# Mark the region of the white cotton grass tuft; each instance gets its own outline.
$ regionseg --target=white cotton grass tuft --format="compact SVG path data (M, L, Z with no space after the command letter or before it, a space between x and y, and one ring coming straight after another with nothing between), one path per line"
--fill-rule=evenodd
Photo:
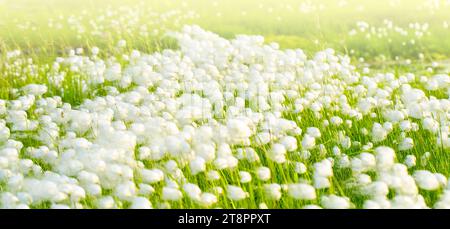
M416 167L416 162L417 160L415 156L413 155L407 155L405 159L404 164L408 166L410 168L414 167L415 165Z
M321 133L319 129L316 127L308 127L307 130L307 134L312 137L317 138L321 137Z
M133 182L129 181L118 185L115 189L115 194L119 199L124 200L131 200L137 191L136 190L135 184Z
M307 168L306 165L300 162L296 162L295 165L295 172L301 174L303 174L307 172Z
M151 184L154 183L162 181L164 178L164 172L158 169L150 169L152 170L146 169L142 169L141 172L143 181Z
M248 197L249 196L248 192L246 192L240 187L233 185L228 185L226 189L227 191L227 197L231 199L232 200L237 201L242 200Z
M292 197L296 199L307 200L311 200L316 199L316 192L314 187L308 184L304 184L300 183L301 184L290 184L288 187L288 194Z
M189 166L192 174L195 175L206 170L206 161L201 157L197 157L193 160L191 160Z
M388 134L388 132L381 124L377 123L375 123L372 128L372 139L375 143L378 142L385 140Z
M326 196L322 196L321 201L322 206L327 209L346 209L351 208L351 204L350 200L346 197L344 197L333 195L330 195Z
M245 171L240 171L239 174L240 178L240 182L243 183L249 183L252 179L252 177L250 173Z
M303 137L301 144L303 149L307 149L306 150L314 148L316 144L316 141L314 137L309 135L310 134L305 134Z
M267 167L261 167L257 168L256 172L258 179L263 180L261 181L266 181L270 179L271 177L271 172L269 168Z
M279 184L273 183L271 184L264 184L264 189L266 197L270 198L271 199L279 200L282 196L281 187Z
M211 193L202 193L198 202L203 206L206 207L210 207L212 205L216 204L218 201L217 196Z
M323 160L315 163L314 166L314 175L316 176L325 177L329 177L333 176L332 162L330 160L326 159Z
M112 196L104 196L97 200L97 207L101 209L111 209L116 208L116 204Z
M439 188L441 184L440 185L439 181L435 175L435 174L432 173L426 170L418 170L414 172L414 178L418 186L422 189L430 191L435 190Z
M319 176L315 175L314 177L313 175L313 184L316 189L323 189L330 188L331 184L329 178L321 176Z
M169 187L163 187L162 192L162 199L164 200L177 201L182 198L182 192L179 190L175 188Z
M152 207L151 203L150 202L147 198L141 197L137 197L133 198L130 208L133 209L151 209Z
M399 145L399 149L400 151L404 151L412 149L414 146L414 142L412 138L406 138L404 139L403 139L401 143Z
M220 178L220 174L219 172L215 170L210 170L212 171L208 171L206 175L207 179L210 180L219 180Z
M280 144L277 143L272 146L268 154L268 157L272 160L277 163L284 163L286 160L286 149L284 145Z
M200 199L202 192L200 188L195 184L191 183L187 183L183 185L183 190L190 199L198 201Z
M295 137L289 136L284 136L280 141L281 144L285 146L286 150L290 152L295 151L297 148L297 141Z
M396 157L395 151L392 148L384 146L380 146L375 149L376 165L379 170L385 170L389 169L394 165Z

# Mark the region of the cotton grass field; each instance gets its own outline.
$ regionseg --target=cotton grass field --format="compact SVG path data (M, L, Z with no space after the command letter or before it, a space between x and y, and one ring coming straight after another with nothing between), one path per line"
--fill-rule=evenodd
M159 209L176 208L323 208L336 209L359 208L450 208L450 36L450 0L390 0L346 1L272 0L152 1L84 0L74 1L0 0L0 208L155 208Z

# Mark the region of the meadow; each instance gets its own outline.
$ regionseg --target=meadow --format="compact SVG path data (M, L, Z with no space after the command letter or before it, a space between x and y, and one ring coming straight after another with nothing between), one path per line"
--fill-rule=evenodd
M0 0L0 208L339 208L450 208L450 75L450 0L381 0L377 1L287 0L210 0L124 1L88 0L70 1Z

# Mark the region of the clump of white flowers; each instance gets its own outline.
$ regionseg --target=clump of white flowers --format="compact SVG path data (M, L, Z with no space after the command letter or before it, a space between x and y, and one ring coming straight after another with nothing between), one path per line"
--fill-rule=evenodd
M256 208L271 208L271 203L287 198L286 203L305 200L304 208L428 208L450 208L447 171L431 172L426 162L436 157L442 157L450 147L449 98L431 96L417 85L421 85L431 92L444 92L450 84L449 75L437 75L424 82L415 81L415 76L397 76L390 73L369 75L369 71L361 75L351 63L349 57L337 54L331 49L318 52L309 60L302 50L279 50L277 43L266 44L261 36L238 36L230 41L196 26L185 26L182 31L168 34L178 40L180 48L147 54L134 50L122 62L115 59L100 60L98 48L91 49L92 57L82 56L82 49L57 59L48 78L50 86L30 84L18 89L10 100L0 100L0 208L30 208L44 203L53 208L169 208L186 199L190 207L238 207L244 202ZM63 68L85 74L81 84L86 85L85 93L94 93L87 85L107 88L105 93L86 100L77 106L67 103L60 97L51 95L49 89L60 85L60 79L52 75L66 74ZM427 206L419 190L438 193L439 199L431 206ZM352 203L350 198L345 196L349 190L356 195L368 197L363 203ZM417 151L419 144L429 144L430 152ZM125 49L127 42L121 39L116 45L119 50ZM425 143L420 134L430 136L431 141Z

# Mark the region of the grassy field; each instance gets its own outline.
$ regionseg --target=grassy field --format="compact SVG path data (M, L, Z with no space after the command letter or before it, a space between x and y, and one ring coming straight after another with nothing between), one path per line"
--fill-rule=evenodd
M403 208L424 207L422 201L429 207L450 207L450 200L447 180L450 175L449 105L450 39L450 2L419 0L338 1L256 0L182 0L153 1L84 0L74 1L0 0L0 119L0 158L9 158L7 149L17 149L17 158L0 160L0 195L6 196L0 202L0 207L22 207L39 208L58 207L85 208L140 207L169 208L298 208L307 207L345 208L396 207ZM328 62L317 57L316 53L330 48L335 50L336 59L346 54L354 68L346 66L344 58L337 62L349 75L339 70L324 70L305 64L304 70L326 77L309 83L302 76L295 81L276 80L268 87L275 92L281 92L285 98L269 102L270 110L264 111L252 107L250 98L239 95L240 86L229 86L224 80L229 72L220 68L214 82L236 99L233 104L227 104L219 114L186 123L175 121L177 112L171 113L169 101L160 111L157 104L145 100L169 98L176 100L188 93L198 94L201 99L211 100L205 87L182 90L181 82L204 83L201 73L209 68L194 71L192 78L184 78L183 71L170 72L170 64L183 62L169 54L151 69L167 78L169 82L141 83L132 72L148 59L133 58L133 50L150 54L183 47L174 37L167 36L166 31L181 31L184 25L197 25L226 39L232 39L241 34L263 36L265 44L278 44L281 50L300 49L320 66ZM85 167L74 173L75 166L63 160L73 154L81 158L84 152L117 152L99 144L103 130L93 124L83 129L83 123L90 123L102 114L95 106L103 107L106 102L90 105L84 102L113 96L119 101L134 101L130 96L142 92L142 84L146 91L139 102L127 102L140 109L141 115L158 110L147 117L130 118L116 110L109 125L118 132L107 133L111 142L120 133L127 139L129 131L135 134L130 147L117 138L127 159L107 158L104 172L97 171L93 184L84 182L80 171L96 172L81 159L73 159ZM262 122L243 130L233 126L231 111L242 97L244 107L262 115L272 112L276 118L291 121L304 132L297 134L287 132L262 144L258 143ZM207 153L211 143L217 156L221 144L216 140L202 142L202 126L209 126L215 133L217 122L228 126L231 136L250 131L247 143L228 143L232 157L228 162L199 159L197 154ZM74 179L83 191L76 188L57 200L30 191L30 201L24 201L18 193L26 193L31 179L46 180L57 183L66 178L49 178L45 170ZM174 126L182 133L188 124L197 131L187 143L195 156L186 160L182 155L173 155L181 149L156 141L162 136L169 138L169 134L159 129L159 121ZM274 145L290 146L292 139L296 142L293 151L284 152L287 162L280 163L271 157L278 152ZM381 145L395 149L395 164L388 172L379 166L389 154ZM45 92L34 94L29 107L24 85L41 84L46 86ZM28 158L41 172L15 170L13 164ZM238 157L249 147L261 158L255 163ZM143 157L146 151L153 153L158 143L165 146L162 158ZM375 183L383 192L385 185L387 193L378 195L365 190ZM70 146L69 139L85 139L89 146ZM332 175L317 175L332 160ZM362 112L361 103L376 100L368 113ZM316 132L309 127L316 127L321 131L310 148L308 140ZM52 111L51 101L41 102L54 96L62 99ZM422 115L412 115L414 103L420 103ZM263 166L272 174L266 179L257 171ZM231 163L237 159L236 167L220 169L221 163ZM72 118L57 120L57 112L66 112ZM424 96L408 93L409 87L418 88ZM252 85L246 71L239 82ZM352 115L347 109L361 111L361 117ZM201 161L205 164L199 173L193 172ZM115 65L120 67L119 78L114 78ZM217 59L223 50L213 45ZM371 92L370 80L374 80L377 91ZM314 198L301 191L314 189ZM201 69L207 61L203 61L192 65ZM123 105L129 116L135 109ZM409 98L417 95L422 98L409 103ZM350 166L337 166L348 158ZM356 75L359 80L349 83L349 77ZM173 161L178 166L176 170L168 169ZM194 52L208 53L192 45ZM241 62L242 66L251 66L256 63ZM106 79L94 82L103 73ZM25 111L24 121L17 117L24 114L18 111ZM288 95L293 90L297 92L291 99ZM309 186L300 188L294 185L300 183ZM90 113L86 117L74 111ZM415 173L427 170L431 175ZM158 121L147 120L155 117L163 118ZM145 125L144 134L137 130ZM327 91L326 86L334 88L334 92ZM51 139L42 137L48 131ZM252 177L251 181L244 180L248 174ZM36 120L37 128L29 127ZM406 189L418 189L411 194ZM194 55L183 51L182 56ZM331 100L329 105L321 96ZM408 148L409 139L415 143ZM316 103L323 107L315 110ZM306 171L298 172L303 165ZM329 183L322 187L319 182Z
M125 4L121 1L85 0L75 3L55 0L43 1L22 1L4 1L0 3L2 43L7 48L20 48L39 49L43 52L53 52L57 49L71 47L83 47L93 43L107 47L116 39L125 39L140 48L147 47L149 41L137 32L141 26L148 26L149 30L192 23L231 39L235 34L256 34L265 36L268 43L274 41L279 43L282 48L300 48L312 52L328 48L333 48L349 54L353 49L355 56L372 59L384 55L387 59L402 58L418 58L419 53L424 54L427 60L444 59L448 57L450 50L450 41L441 38L448 36L448 25L450 18L444 1L440 1L440 8L421 0L403 1L338 1L326 0L318 2L308 1L251 1L197 1L137 1L129 0ZM107 40L92 36L93 27L91 21L112 29L111 19L102 24L100 19L108 11L117 13L124 12L121 16L114 19L118 21L117 31L107 31L112 34ZM180 15L176 20L158 21L163 19L153 17L146 12L164 13L163 12L175 11L182 16L192 11L196 18L184 19ZM350 31L357 28L357 21L367 22L375 31L368 31L349 36ZM410 28L411 23L419 23L421 28L426 23L428 28L422 37L415 36L416 28ZM386 20L392 21L392 28L398 27L407 31L407 36L394 31L384 33L383 29L387 29ZM365 36L372 32L371 39ZM415 40L413 45L410 40ZM71 24L69 18L73 18Z
M443 0L437 6L431 1L414 0L410 1L340 1L326 0L315 3L311 1L254 1L250 0L241 2L225 1L138 1L128 0L125 5L122 1L85 0L75 3L58 0L42 1L0 1L0 47L4 58L8 50L19 49L36 63L50 64L56 57L68 53L69 49L98 47L102 49L102 56L119 55L114 47L118 40L127 40L126 50L137 49L146 52L177 47L174 41L165 38L164 31L179 28L184 24L196 24L226 38L231 38L238 34L254 34L264 36L266 43L275 42L282 48L301 48L309 55L327 48L332 48L351 57L354 63L361 66L369 64L375 69L390 70L397 72L422 71L436 62L444 73L449 71L450 40L442 38L450 36L448 6ZM361 30L358 22L368 23L366 29ZM415 64L405 64L413 60ZM417 32L423 33L418 37ZM15 81L8 84L15 85ZM421 30L426 27L426 31Z

